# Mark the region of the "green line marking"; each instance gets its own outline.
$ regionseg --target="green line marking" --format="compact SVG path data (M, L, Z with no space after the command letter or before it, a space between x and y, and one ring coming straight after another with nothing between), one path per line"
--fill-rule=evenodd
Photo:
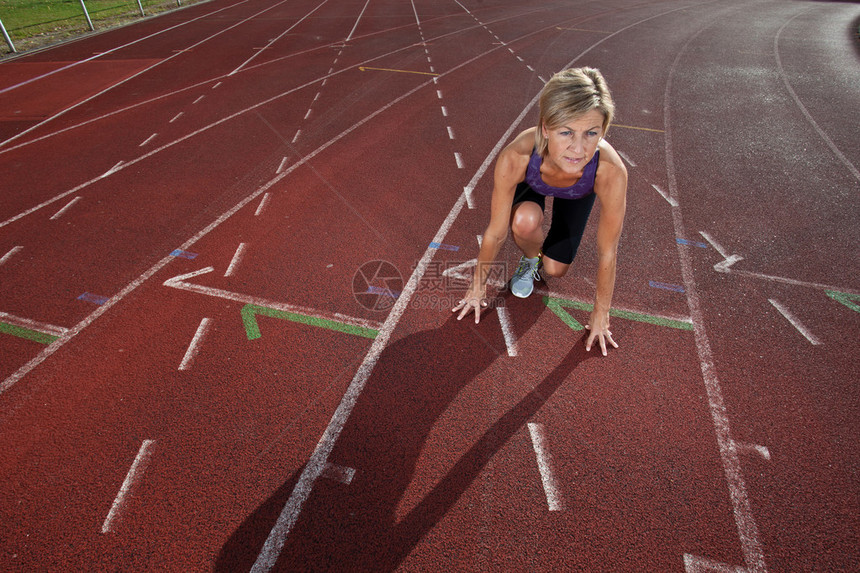
M831 298L841 303L856 312L860 312L860 305L851 301L860 301L860 295L855 295L833 290L825 290L826 294Z
M41 343L47 345L55 341L59 337L52 335L46 334L38 331L32 330L9 324L0 322L0 332Z
M373 329L338 322L330 320L284 311L269 308L252 304L246 304L241 311L242 318L248 339L253 340L261 337L261 333L257 322L256 315L261 315L328 329L373 339L378 335L378 331Z
M544 296L543 299L545 305L573 330L582 330L584 327L569 314L564 308L572 308L588 312L593 311L593 305L581 302L552 297ZM614 309L610 309L610 316L666 327L684 330L693 330L693 325L688 322L681 321L639 313L629 311Z

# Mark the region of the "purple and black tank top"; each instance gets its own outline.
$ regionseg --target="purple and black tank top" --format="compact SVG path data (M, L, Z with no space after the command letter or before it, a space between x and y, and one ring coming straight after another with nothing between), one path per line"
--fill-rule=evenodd
M594 183L599 160L599 150L597 150L591 160L586 165L580 178L574 185L564 188L553 187L545 183L541 178L540 169L542 158L535 150L532 154L526 170L525 181L534 191L542 195L566 199L578 199L586 196L594 191Z

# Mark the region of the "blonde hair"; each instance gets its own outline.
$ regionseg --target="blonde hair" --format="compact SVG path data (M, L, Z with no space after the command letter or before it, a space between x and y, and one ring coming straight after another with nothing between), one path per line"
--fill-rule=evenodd
M613 119L615 107L610 91L600 71L595 68L584 67L563 70L555 74L545 85L539 97L540 117L535 136L535 148L542 157L546 154L548 142L543 133L543 127L550 129L560 126L570 119L580 116L594 109L600 111L604 115L603 131L604 137Z

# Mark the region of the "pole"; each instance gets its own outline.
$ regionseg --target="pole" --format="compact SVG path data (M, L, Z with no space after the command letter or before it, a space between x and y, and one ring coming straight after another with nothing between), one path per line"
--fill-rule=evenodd
M137 0L141 17L145 17L144 8L143 8L141 0Z
M17 53L16 49L1 20L0 21L0 31L1 29L5 40L9 47L12 53Z
M90 30L94 32L94 27L91 20L86 7L84 0L80 0L80 3L88 24Z

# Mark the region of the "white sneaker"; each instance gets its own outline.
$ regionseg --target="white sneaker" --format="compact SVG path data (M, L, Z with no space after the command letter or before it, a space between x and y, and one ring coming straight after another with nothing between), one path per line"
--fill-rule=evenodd
M541 280L538 268L540 257L528 258L522 256L518 266L510 282L510 288L513 295L519 298L526 298L533 292L535 280Z

